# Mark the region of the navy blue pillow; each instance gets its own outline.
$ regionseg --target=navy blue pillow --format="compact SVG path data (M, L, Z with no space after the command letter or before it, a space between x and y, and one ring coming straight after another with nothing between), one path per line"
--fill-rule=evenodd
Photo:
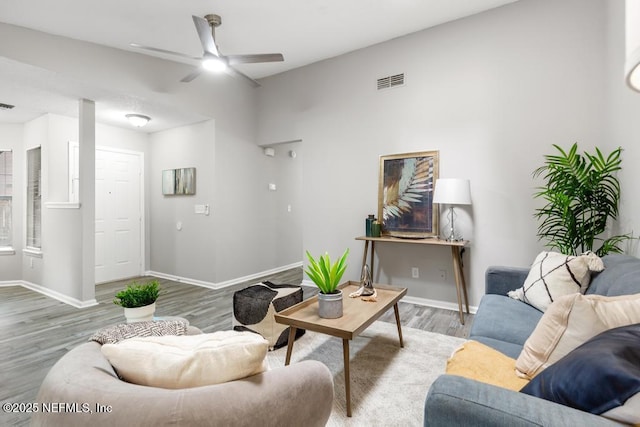
M609 330L597 335L568 354L533 378L520 392L524 393L598 415L616 407L623 405L627 399L640 392L640 323Z

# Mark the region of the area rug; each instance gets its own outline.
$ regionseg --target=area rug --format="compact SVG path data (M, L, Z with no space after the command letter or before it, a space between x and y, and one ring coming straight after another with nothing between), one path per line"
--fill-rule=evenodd
M291 364L304 360L316 360L325 364L333 374L335 399L331 417L327 425L332 427L345 426L422 426L425 397L432 382L445 371L446 361L457 347L465 341L464 339L403 327L404 348L399 348L396 324L376 321L358 337L350 342L350 361L352 418L346 417L346 408L342 343L341 339L309 331L294 343ZM268 353L267 357L270 367L283 366L286 355L286 347Z

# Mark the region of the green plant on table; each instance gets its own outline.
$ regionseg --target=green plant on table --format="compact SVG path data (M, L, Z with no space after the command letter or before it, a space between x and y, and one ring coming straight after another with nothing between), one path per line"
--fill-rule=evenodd
M569 255L578 255L587 251L594 251L599 257L611 252L616 253L623 251L617 246L622 242L632 237L628 235L617 235L605 238L609 219L617 219L620 196L620 185L615 173L621 169L621 148L614 149L606 158L597 147L593 155L585 152L584 156L577 152L578 147L576 142L566 153L560 146L553 145L560 154L554 155L545 155L545 164L534 171L534 177L542 176L547 185L539 188L534 197L543 199L546 203L542 208L536 209L534 216L541 221L538 227L538 238L547 240L547 246ZM600 248L595 248L596 242L600 242Z
M114 300L114 304L119 305L125 308L134 308L141 307L155 303L161 291L158 280L152 280L145 283L140 284L135 281L127 285L127 287L117 293Z
M316 285L321 293L328 294L336 293L336 290L345 271L347 266L346 261L349 251L348 247L341 257L335 263L331 264L330 258L328 252L321 256L317 260L306 250L306 255L309 261L309 265L305 271L309 277Z

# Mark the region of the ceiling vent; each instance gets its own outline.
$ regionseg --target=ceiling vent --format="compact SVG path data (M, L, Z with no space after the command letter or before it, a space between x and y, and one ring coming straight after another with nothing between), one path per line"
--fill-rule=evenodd
M9 110L14 108L16 106L7 104L1 103L0 103L0 110Z
M398 74L377 79L377 89L379 90L391 88L393 87L404 86L405 81L405 77L404 73L400 73L402 74Z

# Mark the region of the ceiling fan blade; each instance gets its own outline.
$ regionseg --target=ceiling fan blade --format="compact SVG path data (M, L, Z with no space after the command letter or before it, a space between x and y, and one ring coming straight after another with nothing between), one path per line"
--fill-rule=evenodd
M261 85L255 80L241 72L229 66L229 67L226 68L225 72L230 75L237 78L244 80L250 84L254 87L260 87Z
M190 82L200 75L202 71L202 69L200 68L196 68L193 72L189 74L179 81L186 83Z
M271 53L267 54L257 54L235 55L225 55L225 57L231 65L235 64L248 63L256 63L275 62L279 62L284 61L283 55L279 53Z
M220 54L215 43L212 33L212 29L206 19L193 15L192 16L193 20L204 51L210 53L214 54L216 56L220 56Z
M141 45L136 43L130 43L130 46L135 48L147 50L160 53L172 55L177 56L188 59L200 61L202 59L200 58L191 56L177 52L167 50L148 46Z

